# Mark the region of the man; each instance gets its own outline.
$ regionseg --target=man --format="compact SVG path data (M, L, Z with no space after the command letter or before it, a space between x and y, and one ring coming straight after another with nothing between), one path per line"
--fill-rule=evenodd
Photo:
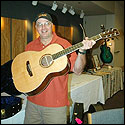
M53 78L45 90L39 94L32 96L28 96L27 99L28 99L26 109L24 124L67 124L67 114L66 116L67 110L67 106L69 105L68 94L68 73L65 74L57 77L55 77ZM36 29L40 36L35 40L29 43L26 47L26 51L31 51L29 50L36 51L40 51L44 49L50 45L54 43L60 44L64 49L70 47L71 45L67 40L63 39L56 35L56 33L52 31L52 29L53 25L51 16L47 13L41 13L36 17L35 22L36 23L35 25ZM68 55L71 55L69 56L68 57L68 62L70 66L70 71L72 71L78 75L82 73L86 63L86 49L90 49L95 43L95 41L91 40L83 40L84 47L81 47L79 50L78 57L77 54L74 52Z

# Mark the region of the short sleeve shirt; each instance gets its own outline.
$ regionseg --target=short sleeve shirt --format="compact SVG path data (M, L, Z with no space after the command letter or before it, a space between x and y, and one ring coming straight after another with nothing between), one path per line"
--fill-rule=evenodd
M27 99L33 103L34 103L41 106L50 107L60 107L64 106L69 105L68 94L68 72L67 74L59 76L54 77L50 82L46 89L39 94L37 94L32 96L28 96ZM25 51L41 51L47 47L51 44L56 43L61 45L64 49L70 47L71 45L68 41L58 36L57 36L55 32L53 32L53 37L50 43L46 46L43 45L40 41L40 37L39 37L35 40L30 42L26 47ZM77 56L76 52L73 52L67 56L69 61L68 63L70 64L70 71L74 70L73 69L74 64L77 57Z

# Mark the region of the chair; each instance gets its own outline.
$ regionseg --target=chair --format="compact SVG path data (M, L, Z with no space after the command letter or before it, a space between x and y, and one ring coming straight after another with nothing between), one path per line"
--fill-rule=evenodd
M118 108L116 109L111 109L103 110L92 113L88 113L88 116L87 114L88 118L88 124L124 124L124 108Z

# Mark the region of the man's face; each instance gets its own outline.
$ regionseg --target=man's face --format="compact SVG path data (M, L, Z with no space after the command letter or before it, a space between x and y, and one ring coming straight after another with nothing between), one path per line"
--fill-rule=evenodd
M36 26L37 31L42 39L47 39L51 37L52 35L52 26L53 26L52 22L48 21L48 20L43 18L39 18L36 22L35 28Z

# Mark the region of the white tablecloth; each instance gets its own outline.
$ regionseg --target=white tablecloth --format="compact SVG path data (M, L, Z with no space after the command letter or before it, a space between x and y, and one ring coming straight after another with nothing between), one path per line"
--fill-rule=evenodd
M84 74L80 75L81 76L76 75L73 73L74 74L69 74L68 88L70 103L70 117L72 117L73 107L75 102L79 102L84 103L84 111L86 112L88 109L90 104L95 104L99 101L104 104L105 103L104 98L103 87L102 80L101 76L97 76ZM1 124L23 124L25 113L26 100L26 96L24 96L23 94L19 96L22 97L24 99L23 104L22 110L12 117L4 120L1 120Z
M104 94L103 87L102 78L101 76L97 76L85 74L80 75L80 76L74 74L74 73L69 75L69 92L70 106L71 104L70 111L70 119L71 119L73 111L73 107L75 102L83 103L84 107L84 112L88 111L88 109L91 103L92 104L96 104L98 101L104 104L105 102L104 98Z
M116 93L121 90L123 90L123 81L122 68L120 67L106 68L107 67L103 68L102 68L95 73L93 74L95 75L102 76L103 84L105 98L105 102L108 98L110 98Z

